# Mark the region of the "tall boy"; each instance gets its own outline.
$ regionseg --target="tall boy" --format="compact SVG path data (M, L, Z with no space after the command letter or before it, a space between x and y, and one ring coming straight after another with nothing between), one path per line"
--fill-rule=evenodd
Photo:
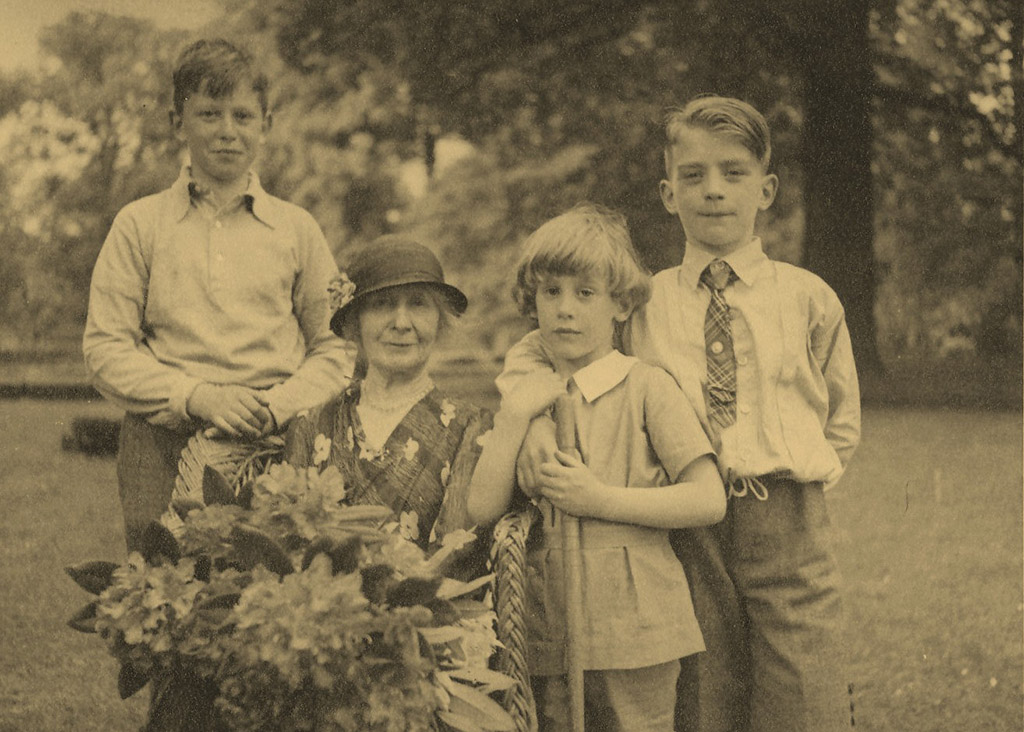
M713 436L730 498L726 518L719 525L677 532L676 549L686 568L707 650L683 671L677 727L702 732L748 731L823 732L850 727L838 575L831 547L829 523L823 490L838 481L860 438L859 387L842 307L832 289L807 270L767 259L754 232L755 216L773 203L779 179L768 172L771 152L769 132L764 118L749 104L733 99L706 95L669 114L666 124L666 179L660 183L663 203L681 222L688 242L682 264L655 275L651 302L631 318L627 344L635 355L668 370L702 411ZM514 375L534 368L543 351L532 334L507 357L503 390Z
M96 389L127 412L121 430L117 470L128 549L137 549L146 525L163 513L169 503L181 450L198 427L213 427L231 437L253 439L280 429L296 412L324 401L344 387L350 364L342 343L329 329L328 283L338 270L319 227L305 210L265 193L251 167L270 127L267 80L248 54L224 40L200 40L181 53L173 77L172 127L188 148L190 161L171 188L128 204L117 214L94 267L83 347L86 365Z

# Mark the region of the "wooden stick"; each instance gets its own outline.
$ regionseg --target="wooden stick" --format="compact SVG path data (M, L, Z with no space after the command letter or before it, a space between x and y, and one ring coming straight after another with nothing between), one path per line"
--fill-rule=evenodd
M579 518L560 511L563 559L567 639L567 679L569 690L571 731L584 732L584 676L582 663L583 615ZM568 394L559 397L555 404L556 440L559 451L577 453L576 434L572 399Z

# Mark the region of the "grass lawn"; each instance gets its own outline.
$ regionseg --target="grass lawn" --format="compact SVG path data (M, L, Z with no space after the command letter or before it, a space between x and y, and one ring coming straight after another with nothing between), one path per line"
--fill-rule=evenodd
M1022 414L908 409L870 409L865 412L863 444L844 482L830 495L839 559L847 585L858 729L873 732L972 730L1018 732L1024 728L1022 681ZM61 436L74 416L114 414L100 403L19 400L0 402L0 570L0 732L30 730L136 730L143 720L146 691L123 703L116 693L116 668L97 637L71 631L64 621L89 598L62 571L63 566L88 559L122 559L123 545L113 461L61 452Z

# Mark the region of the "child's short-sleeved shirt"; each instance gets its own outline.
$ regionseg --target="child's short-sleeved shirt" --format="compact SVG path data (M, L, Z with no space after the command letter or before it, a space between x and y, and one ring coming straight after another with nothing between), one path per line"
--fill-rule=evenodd
M702 651L705 647L694 613L685 573L670 545L667 530L586 518L580 520L581 567L584 618L583 657L585 669L627 669L654 665ZM665 371L614 351L574 374L574 408L579 448L584 462L605 484L632 488L672 484L691 462L713 450L688 399ZM565 613L560 528L554 523L551 505L541 501L543 531L534 530L532 536L541 536L541 545L529 547L528 578L529 667L534 675L564 674Z

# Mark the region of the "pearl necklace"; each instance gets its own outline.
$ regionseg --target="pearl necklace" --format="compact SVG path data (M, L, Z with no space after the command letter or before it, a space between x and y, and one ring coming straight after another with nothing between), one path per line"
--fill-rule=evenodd
M409 384L385 390L372 381L364 380L361 388L359 404L362 408L371 410L379 414L388 414L400 411L407 411L429 393L434 387L434 383L426 374Z

